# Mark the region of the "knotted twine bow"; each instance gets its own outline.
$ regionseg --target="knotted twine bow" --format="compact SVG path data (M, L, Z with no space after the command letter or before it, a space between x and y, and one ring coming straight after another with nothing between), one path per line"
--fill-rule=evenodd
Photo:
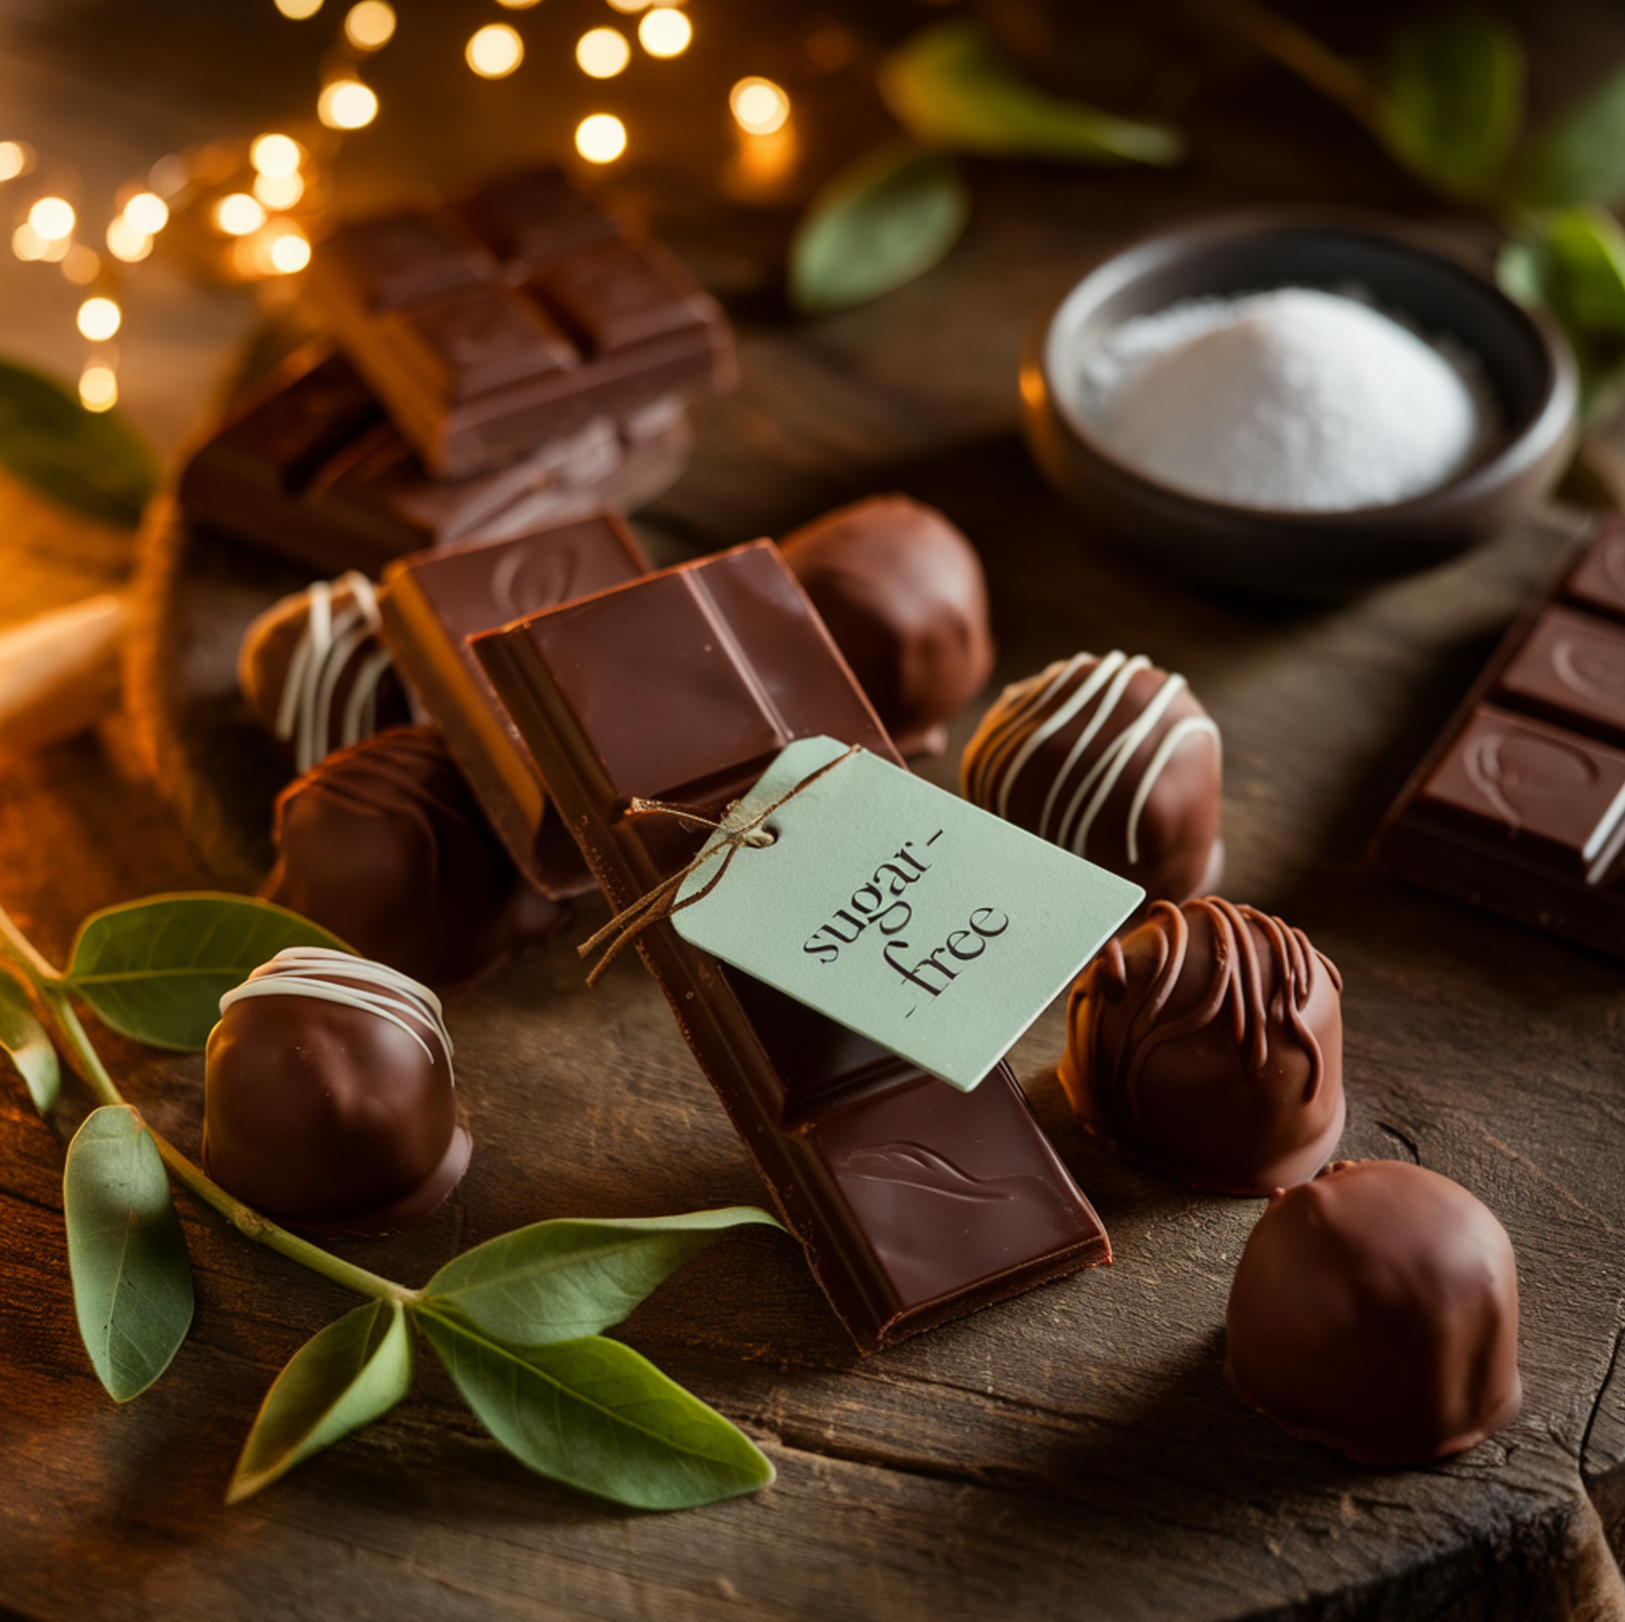
M763 809L742 821L734 821L742 800L731 801L718 821L677 805L635 797L630 802L627 815L668 814L688 824L707 827L722 833L722 838L705 846L684 866L616 914L588 940L578 947L578 955L584 959L608 942L597 962L588 970L587 985L592 986L621 952L647 927L706 898L722 880L741 847L764 848L775 843L775 835L763 825L776 811L861 750L856 744L807 775ZM722 866L693 895L678 901L678 893L689 875L720 855Z

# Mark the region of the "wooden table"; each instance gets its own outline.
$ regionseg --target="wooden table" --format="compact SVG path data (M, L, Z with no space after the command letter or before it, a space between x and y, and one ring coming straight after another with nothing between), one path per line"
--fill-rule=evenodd
M1033 472L1014 432L1014 358L1034 312L1130 233L1221 203L1327 197L1419 209L1423 202L1331 114L1268 82L1199 109L1205 156L1175 176L978 167L972 230L944 267L880 304L810 326L788 320L767 287L789 212L675 187L672 164L631 169L621 184L731 302L741 330L742 386L699 412L693 466L639 525L668 559L784 529L853 494L896 487L941 506L975 539L987 564L1004 681L1081 647L1139 650L1186 674L1224 730L1229 894L1298 923L1342 968L1350 1119L1343 1154L1415 1158L1466 1183L1502 1217L1520 1257L1525 1408L1519 1422L1463 1458L1428 1470L1376 1471L1291 1440L1231 1398L1220 1375L1228 1278L1261 1203L1199 1198L1106 1156L1071 1121L1054 1074L1063 1022L1053 1007L1014 1055L1034 1108L1113 1233L1116 1265L1046 1287L866 1361L858 1359L788 1240L761 1230L727 1238L665 1287L618 1333L751 1432L779 1468L776 1485L753 1497L673 1517L624 1513L540 1481L489 1441L434 1369L394 1413L236 1510L220 1499L253 1411L278 1367L350 1299L182 1205L199 1287L195 1329L164 1381L122 1410L105 1398L79 1348L65 1273L60 1188L62 1147L10 1083L0 1084L0 1461L0 1610L29 1618L896 1617L1625 1617L1614 1548L1625 1547L1625 1396L1616 1369L1625 1300L1625 1004L1620 966L1387 881L1362 856L1378 815L1578 516L1556 505L1466 560L1337 610L1308 616L1225 605L1128 571L1094 546ZM629 962L588 993L572 948L602 916L586 906L569 935L448 1003L477 1158L453 1202L411 1236L343 1247L364 1264L414 1284L465 1245L546 1215L648 1214L761 1198L756 1176L649 980ZM253 827L212 842L187 785L207 780L164 697L220 690L239 619L278 584L264 568L148 549L144 587L196 635L143 662L147 712L0 775L0 901L60 960L78 918L96 906L167 888L252 883ZM80 593L123 569L123 543L4 487L6 617ZM156 1057L108 1037L105 1050L131 1096L184 1147L198 1139L202 1061ZM809 130L844 106L879 124L848 74L808 88ZM674 106L740 71L730 57L672 78ZM170 751L162 789L142 769L155 739ZM1282 109L1305 119L1296 140L1279 139ZM86 1106L71 1087L64 1134ZM891 34L922 14L896 6ZM235 605L200 622L198 602Z

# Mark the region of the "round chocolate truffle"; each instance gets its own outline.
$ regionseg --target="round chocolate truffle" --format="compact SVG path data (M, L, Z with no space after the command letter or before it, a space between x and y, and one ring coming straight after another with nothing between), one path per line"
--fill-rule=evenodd
M288 750L297 771L307 771L332 751L412 718L406 693L378 636L380 620L374 587L365 576L352 570L333 582L318 582L273 604L248 626L238 653L238 682L245 699L264 728Z
M1003 690L967 745L961 761L961 790L967 800L1142 886L1151 899L1180 900L1216 884L1223 867L1220 825L1221 753L1218 729L1181 677L1156 668L1145 658L1114 651L1103 658L1081 653Z
M1341 1058L1340 975L1300 931L1254 908L1210 897L1182 903L1155 902L1141 925L1108 945L1075 981L1068 1005L1068 1041L1059 1076L1085 1127L1117 1151L1207 1191L1255 1196L1312 1177L1334 1150L1345 1121Z
M1522 1398L1517 1353L1518 1306L1515 1261L1509 1238L1492 1211L1454 1181L1406 1161L1341 1162L1313 1181L1276 1193L1248 1241L1233 1279L1227 1314L1226 1378L1236 1395L1298 1437L1334 1445L1359 1462L1386 1465L1417 1464L1468 1449L1517 1416Z
M330 755L287 787L276 800L272 830L278 857L259 895L303 914L363 953L437 988L464 983L492 970L527 945L553 934L568 917L568 909L544 897L523 878L489 826L436 727L395 728Z
M221 1018L207 1041L202 1159L208 1174L237 1198L278 1220L328 1233L377 1234L411 1226L437 1209L464 1173L472 1150L470 1135L458 1117L449 1037L434 992L383 964L320 948L285 949L221 999Z
M872 497L826 514L792 533L782 542L783 557L812 602L902 755L939 753L947 746L947 724L969 704L988 679L994 661L983 568L971 543L941 512L896 493Z

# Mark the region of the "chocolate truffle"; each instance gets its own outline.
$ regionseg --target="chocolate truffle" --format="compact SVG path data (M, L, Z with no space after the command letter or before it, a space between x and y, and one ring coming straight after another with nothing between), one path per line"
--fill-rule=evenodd
M947 722L959 714L984 686L994 661L983 569L973 546L942 513L899 494L872 497L824 515L785 537L781 550L902 755L940 753L947 744Z
M1472 1194L1445 1176L1404 1161L1343 1162L1312 1181L1275 1194L1248 1241L1233 1279L1227 1314L1226 1378L1236 1395L1296 1436L1338 1447L1358 1462L1387 1465L1417 1464L1468 1449L1517 1416L1522 1398L1517 1358L1518 1301L1515 1262L1510 1240L1497 1218Z
M1102 658L1084 652L1006 688L984 717L961 757L961 790L967 800L1142 886L1150 899L1182 900L1217 883L1223 865L1219 834L1221 773L1219 732L1181 676L1160 670L1144 658L1115 651Z
M450 1039L434 992L383 964L322 948L290 948L279 953L221 999L221 1019L210 1035L206 1051L203 1163L210 1176L237 1198L278 1220L328 1233L377 1234L410 1226L436 1210L463 1175L470 1157L471 1136L458 1119Z
M310 918L361 952L435 987L475 980L527 945L553 933L569 915L566 908L546 898L521 878L456 767L440 731L427 725L391 729L333 754L288 786L276 800L273 831L278 857L259 894Z
M1182 903L1155 902L1141 925L1108 945L1075 981L1068 1004L1068 1041L1059 1076L1085 1127L1119 1152L1211 1192L1257 1196L1313 1176L1334 1149L1345 1121L1341 1060L1340 975L1301 932L1254 908L1210 897Z
M406 694L377 635L380 622L373 584L354 570L331 582L318 582L275 603L250 624L239 649L238 685L259 722L288 750L297 771L307 771L332 751L412 718Z

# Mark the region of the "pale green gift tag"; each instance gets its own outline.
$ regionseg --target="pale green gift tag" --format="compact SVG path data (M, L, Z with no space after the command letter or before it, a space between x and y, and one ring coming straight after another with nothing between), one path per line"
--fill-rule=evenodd
M976 1086L1142 899L1143 890L865 751L854 753L772 811L764 826L774 838L765 846L737 845L721 879L722 840L846 751L829 737L814 737L786 746L708 844L718 853L687 875L670 920L683 938L967 1091Z

